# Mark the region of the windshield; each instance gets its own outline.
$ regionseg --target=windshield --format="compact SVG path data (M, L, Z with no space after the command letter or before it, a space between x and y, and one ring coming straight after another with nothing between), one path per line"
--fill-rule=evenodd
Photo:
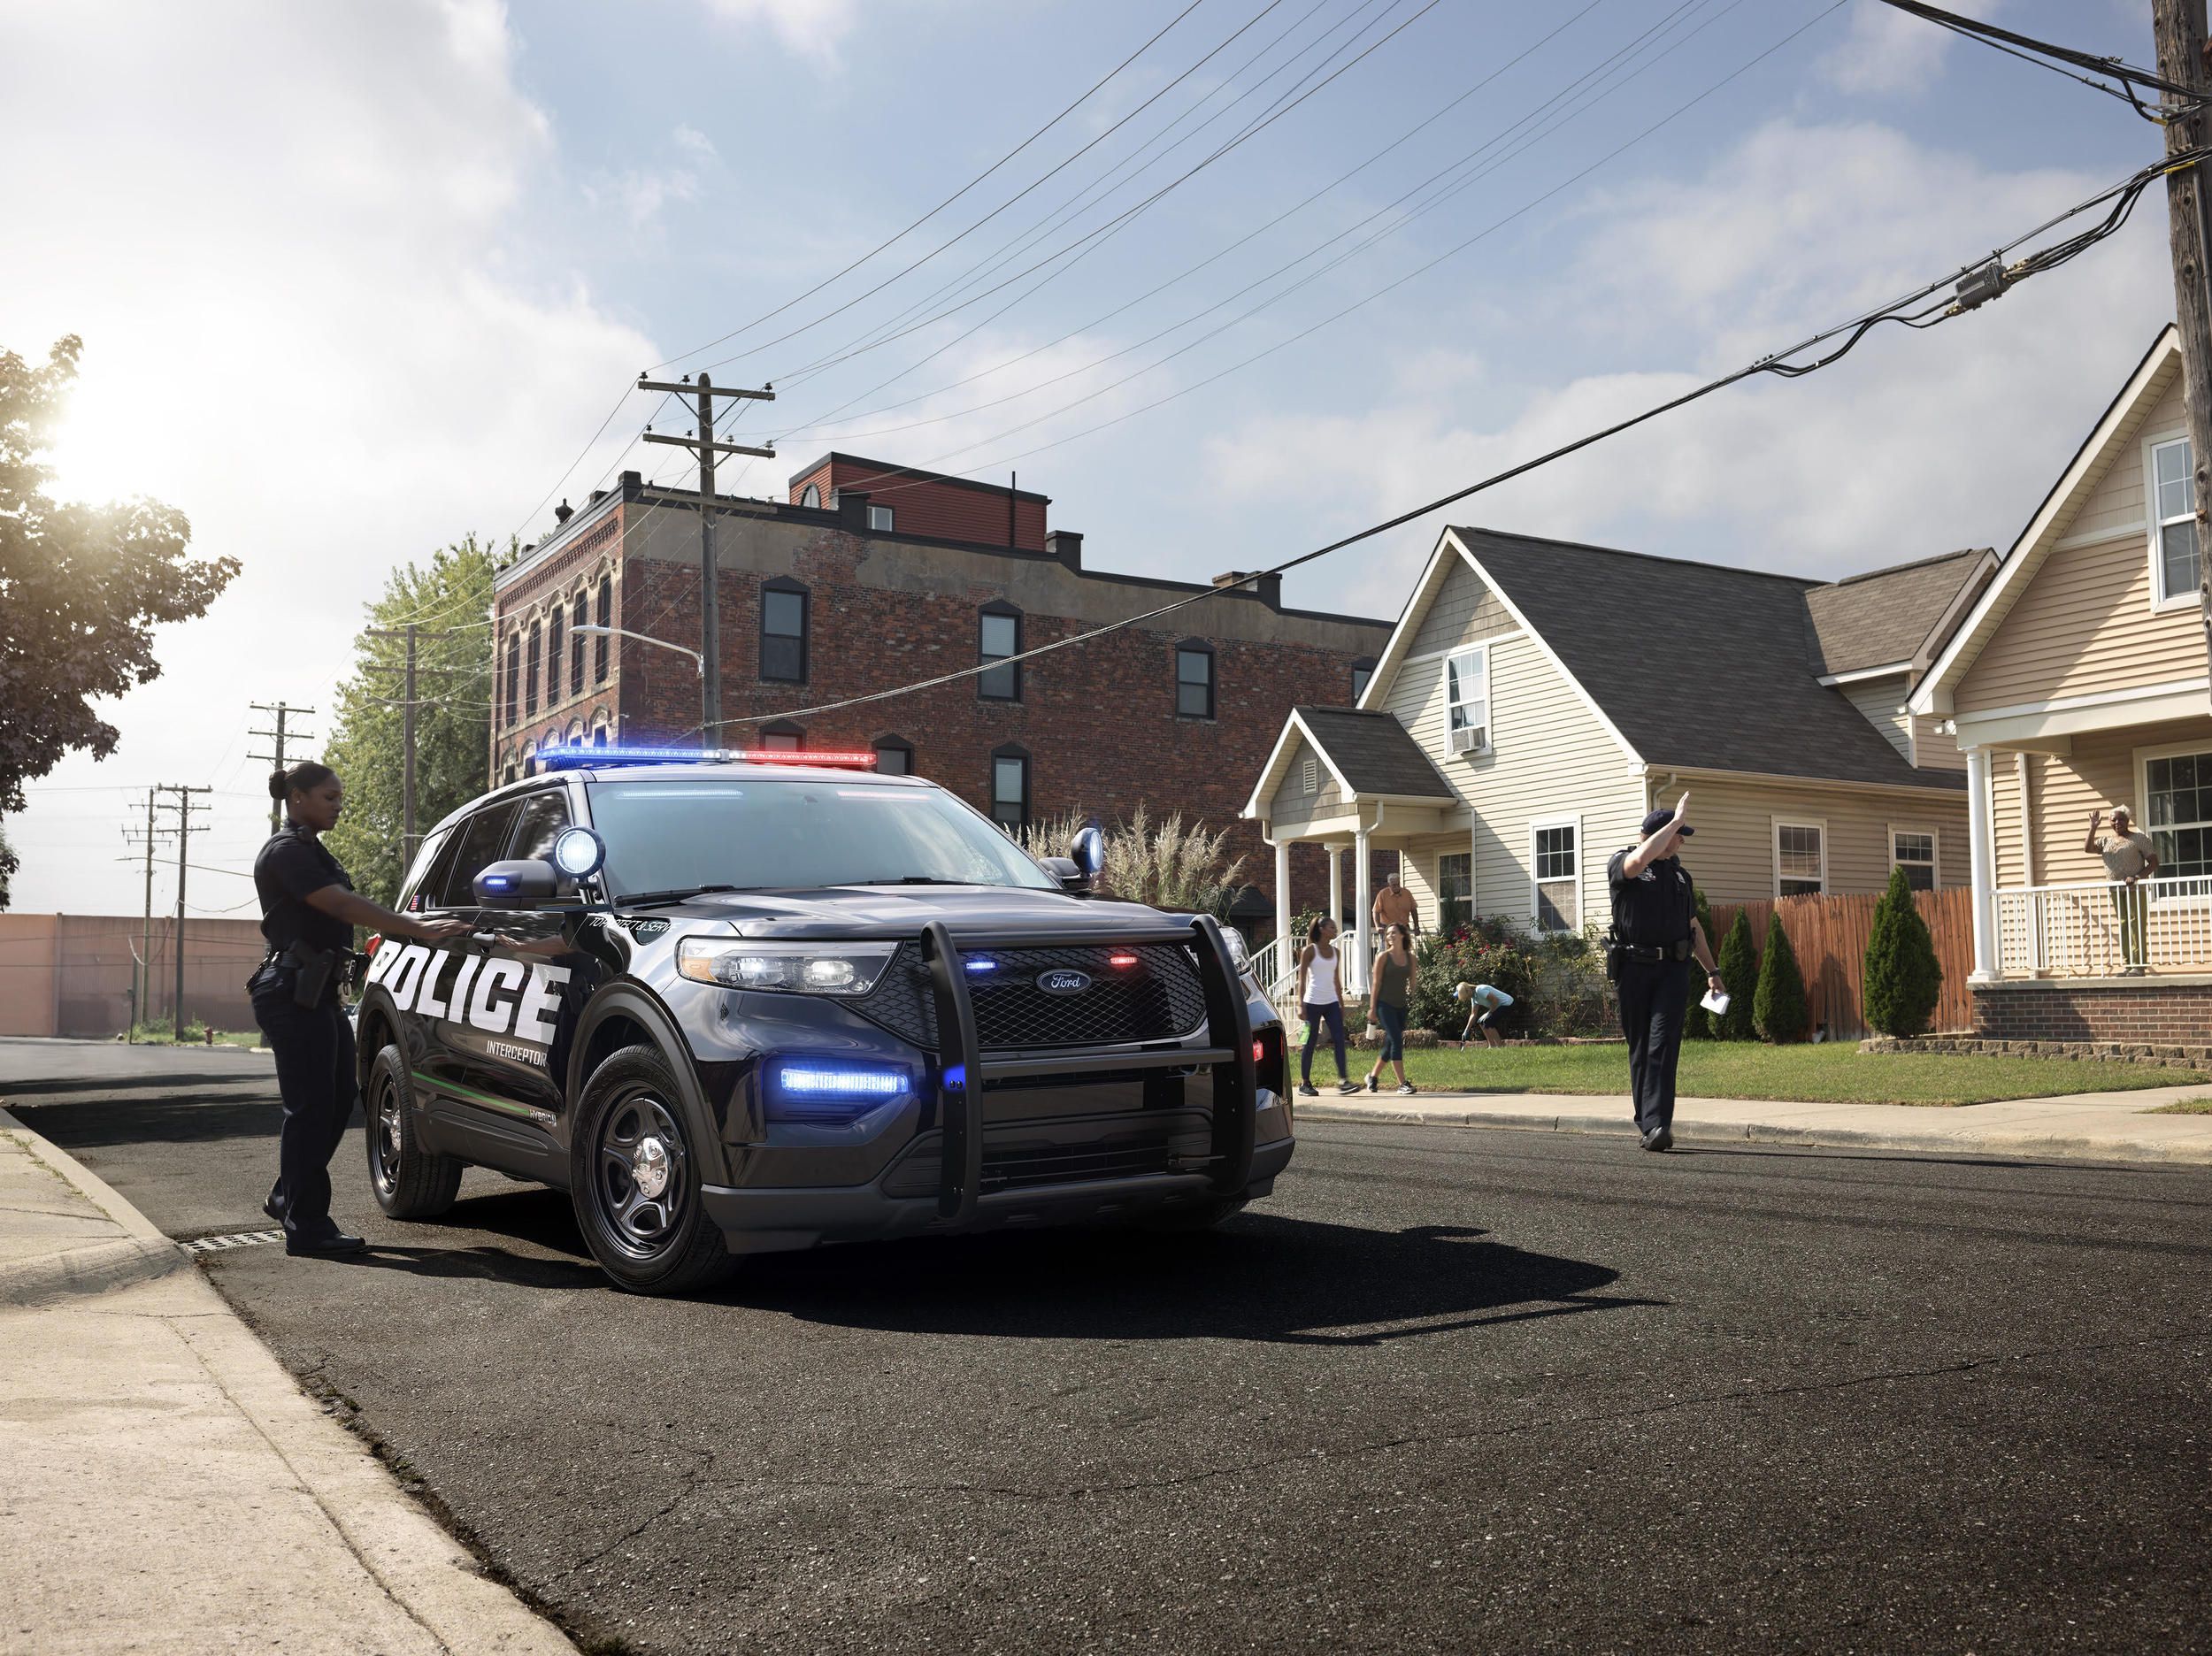
M1057 884L995 826L938 788L878 786L829 780L637 780L589 783L591 821L607 845L606 879L618 896L688 890L716 885L742 888L807 888L849 884L938 882L1057 890Z

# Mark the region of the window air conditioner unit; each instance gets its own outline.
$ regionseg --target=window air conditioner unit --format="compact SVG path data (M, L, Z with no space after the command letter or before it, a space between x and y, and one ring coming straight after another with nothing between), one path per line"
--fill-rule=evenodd
M1468 726L1449 732L1449 751L1455 756L1487 752L1488 747L1486 727Z

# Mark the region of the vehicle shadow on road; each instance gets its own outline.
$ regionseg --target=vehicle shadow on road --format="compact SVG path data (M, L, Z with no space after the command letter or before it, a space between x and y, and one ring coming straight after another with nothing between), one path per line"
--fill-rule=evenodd
M908 1333L1124 1340L1225 1338L1295 1345L1363 1346L1546 1318L1662 1305L1666 1301L1599 1295L1619 1274L1600 1263L1535 1254L1484 1239L1487 1233L1473 1227L1418 1226L1394 1232L1268 1215L1242 1215L1215 1233L1172 1238L1117 1230L1071 1230L865 1245L756 1259L722 1299L825 1324Z
M140 1088L156 1084L134 1081L131 1092L34 1104L17 1099L13 1108L26 1125L65 1148L145 1143L176 1143L248 1137L274 1138L282 1122L282 1109L273 1081L258 1089L244 1085L208 1088L205 1077L197 1077L196 1088L138 1097ZM11 1094L30 1090L12 1085ZM81 1085L69 1090L84 1092Z

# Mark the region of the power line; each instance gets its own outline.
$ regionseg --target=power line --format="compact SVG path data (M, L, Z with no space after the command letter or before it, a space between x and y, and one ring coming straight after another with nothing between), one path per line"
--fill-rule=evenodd
M1609 439L1737 383L1764 374L1793 379L1829 365L1851 351L1874 327L1886 320L1923 328L1974 309L2029 277L2067 262L2123 226L2143 191L2160 177L2212 157L2212 147L2177 152L2144 168L1946 276L1658 404L1477 481L1233 583L1242 587L1286 572L1417 520ZM1215 587L1187 595L1149 610L1014 655L888 690L804 708L721 720L720 727L810 717L910 695L1082 644L1155 620L1215 596L1225 588ZM2098 225L2009 265L2001 263L2007 255L2058 226L2108 202L2114 206ZM1839 338L1839 347L1808 363L1788 360ZM1946 287L1957 296L1926 303Z
M2145 119L2163 126L2166 118L2147 106L2134 94L2137 87L2156 91L2192 109L2206 100L2197 89L2181 85L2152 72L2135 67L2116 56L2097 56L2058 45L1914 0L1882 0L1885 4L2076 80L2093 89L2129 103ZM2123 83L2119 88L2070 72L2062 63L2110 75Z

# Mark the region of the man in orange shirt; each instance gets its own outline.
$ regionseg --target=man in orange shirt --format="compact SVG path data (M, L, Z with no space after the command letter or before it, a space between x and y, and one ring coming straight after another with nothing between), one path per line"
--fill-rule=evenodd
M1416 900L1400 881L1394 869L1386 878L1373 899L1372 914L1375 938L1387 939L1389 927L1394 924L1406 924L1413 935L1420 935L1421 928Z

